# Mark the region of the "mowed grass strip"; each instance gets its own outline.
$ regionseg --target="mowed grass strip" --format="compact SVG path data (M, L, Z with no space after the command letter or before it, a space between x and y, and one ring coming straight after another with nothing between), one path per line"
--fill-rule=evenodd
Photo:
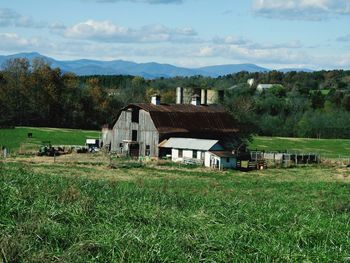
M101 132L97 131L92 131L72 129L45 128L23 127L16 127L13 129L0 129L0 146L4 146L12 151L16 151L20 149L21 145L27 145L31 146L36 149L41 145L43 141L50 141L54 145L85 145L85 140L88 138L99 138ZM34 137L28 138L28 133L32 133Z
M49 167L40 164L0 163L0 258L7 262L200 262L344 262L350 257L350 184L344 178L350 177L349 170L342 171L344 179L335 178L331 169L310 168L279 170L248 173L230 172L208 172L200 174L200 169L169 169L153 167L109 170L109 177L104 177L100 167L65 166L58 164ZM93 174L94 168L102 177L96 178ZM67 169L73 170L67 177ZM62 174L63 166L66 171Z
M294 151L306 153L317 153L322 154L327 156L331 156L338 157L339 155L344 156L350 156L350 139L319 139L297 138L270 137L259 137L254 137L253 142L249 145L249 149L253 150L258 149L258 150L279 151Z

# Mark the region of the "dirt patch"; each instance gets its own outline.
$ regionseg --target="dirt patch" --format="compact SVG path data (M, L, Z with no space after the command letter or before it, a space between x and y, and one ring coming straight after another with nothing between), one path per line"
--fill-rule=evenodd
M345 180L350 182L350 168L340 168L336 169L336 172L334 176L336 179Z

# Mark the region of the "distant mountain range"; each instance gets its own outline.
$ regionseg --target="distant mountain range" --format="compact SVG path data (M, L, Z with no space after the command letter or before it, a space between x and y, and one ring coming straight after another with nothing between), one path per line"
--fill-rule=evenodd
M31 61L35 58L40 58L44 60L53 67L59 67L64 72L72 72L78 75L126 75L141 76L150 79L163 77L188 76L193 76L198 75L214 77L245 71L250 72L266 72L271 70L252 64L235 64L211 66L198 68L189 68L179 67L168 64L161 64L153 62L147 63L138 63L120 60L106 61L91 60L85 59L66 61L60 61L40 54L35 52L30 53L20 53L12 55L0 56L0 65L3 65L7 60L17 58L26 58ZM310 72L313 70L307 69L281 69L280 72L297 71L303 71Z

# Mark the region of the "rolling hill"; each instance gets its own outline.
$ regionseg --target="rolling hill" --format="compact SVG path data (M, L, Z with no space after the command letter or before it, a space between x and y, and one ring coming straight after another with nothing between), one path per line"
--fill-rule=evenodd
M26 58L31 61L35 58L40 58L46 61L53 67L59 67L64 72L72 72L78 75L129 75L140 76L151 79L163 77L190 76L194 76L199 75L213 77L235 73L243 71L254 72L265 72L271 70L252 64L235 64L211 66L198 68L189 68L179 67L168 64L162 64L153 62L147 63L138 63L122 60L102 61L85 59L65 61L57 60L40 54L36 52L30 53L21 53L10 55L0 56L0 65L4 65L7 60L17 58ZM302 69L305 71L311 71L307 69ZM282 71L289 71L286 69Z

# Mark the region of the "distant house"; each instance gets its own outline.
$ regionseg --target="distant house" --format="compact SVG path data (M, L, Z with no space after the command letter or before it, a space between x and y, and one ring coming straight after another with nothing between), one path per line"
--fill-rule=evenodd
M173 162L179 162L201 164L207 167L215 168L220 169L232 168L236 168L237 162L236 156L231 152L227 151L219 142L218 140L199 139L187 138L171 138L161 143L160 148L166 148L171 149L171 157Z
M118 93L120 93L118 89L106 89L107 95L110 96L115 96L120 94Z
M265 91L263 90L267 90L274 86L276 84L259 84L257 87L257 91L260 92Z
M251 78L247 80L247 84L251 87L253 86L255 82L254 78Z
M220 141L223 150L232 150L236 141L239 142L237 124L230 114L221 105L213 105L201 104L201 101L206 103L206 98L196 95L192 97L191 104L162 104L158 95L152 97L151 103L138 103L130 104L120 111L114 124L111 130L103 128L103 144L108 147L111 151L116 153L131 156L140 156L161 157L171 153L171 148L159 147L160 143L171 138L186 138L215 140ZM183 98L177 98L177 101L183 101Z

